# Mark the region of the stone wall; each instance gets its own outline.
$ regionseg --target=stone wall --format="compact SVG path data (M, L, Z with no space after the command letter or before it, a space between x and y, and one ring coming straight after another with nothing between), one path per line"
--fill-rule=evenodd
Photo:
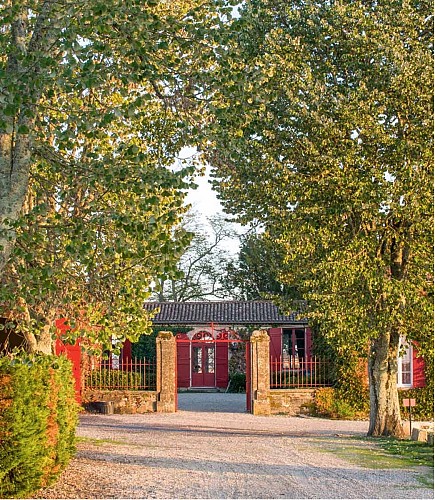
M270 402L270 410L271 414L286 414L292 416L305 413L303 406L304 404L312 402L314 400L315 392L313 389L294 389L280 390L272 389L269 396Z
M96 411L99 406L97 403L109 402L113 402L114 408L114 413L125 413L176 412L176 346L175 339L171 332L159 332L156 342L157 354L156 379L156 391L120 390L100 390L93 388L84 388L82 391L82 401L85 408L89 411Z
M157 408L157 391L107 390L87 389L82 394L83 404L88 411L93 411L93 403L98 402L114 402L114 413L121 414L133 414L137 413L142 414L144 413L155 412Z

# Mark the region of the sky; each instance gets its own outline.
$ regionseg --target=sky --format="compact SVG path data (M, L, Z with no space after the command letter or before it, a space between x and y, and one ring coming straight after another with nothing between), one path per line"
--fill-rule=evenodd
M194 209L205 216L209 216L218 213L222 213L223 209L216 195L215 191L213 191L209 180L210 168L206 166L206 175L202 177L197 177L195 182L198 186L197 190L189 190L186 202L192 204Z
M216 214L222 214L223 210L222 206L217 198L216 193L212 188L209 182L210 176L210 167L205 167L205 176L199 177L196 178L195 182L198 186L196 190L189 190L187 197L186 202L192 205L193 210L200 214L204 223L207 224L206 218ZM239 238L229 239L222 244L223 249L224 248L234 255L238 254L239 248ZM233 224L235 229L240 235L244 232L243 227L237 224Z

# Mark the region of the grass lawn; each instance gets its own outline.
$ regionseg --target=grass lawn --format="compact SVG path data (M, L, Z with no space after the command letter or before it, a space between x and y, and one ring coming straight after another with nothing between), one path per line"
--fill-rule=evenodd
M434 460L434 447L421 442L391 438L377 438L363 437L359 438L351 437L341 437L336 439L328 439L324 438L315 440L325 452L333 453L342 458L350 462L360 466L372 469L383 469L417 467L422 467L419 478L419 482L424 486L434 488L434 478L433 474Z

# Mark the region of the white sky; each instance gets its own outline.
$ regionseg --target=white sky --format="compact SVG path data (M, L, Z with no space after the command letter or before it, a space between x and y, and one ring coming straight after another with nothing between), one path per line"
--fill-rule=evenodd
M216 214L223 213L223 209L218 199L209 182L210 176L210 166L205 166L205 175L200 177L196 177L195 182L198 186L195 190L190 190L186 198L186 203L191 204L194 211L201 215L204 221L204 224L207 224L206 218ZM239 252L239 238L228 240L221 246L230 252L235 255ZM180 152L180 157L186 158L195 154L195 149L191 148L185 148ZM234 229L240 234L244 233L243 227L237 224L234 224Z
M194 210L205 216L210 216L223 211L219 201L209 182L210 167L206 167L206 175L202 177L197 177L195 182L199 187L195 190L189 190L186 201L191 204Z

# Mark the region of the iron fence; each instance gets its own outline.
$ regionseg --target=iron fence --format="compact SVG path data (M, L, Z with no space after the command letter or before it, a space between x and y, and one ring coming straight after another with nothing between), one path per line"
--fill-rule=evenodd
M308 359L302 359L296 356L282 356L271 361L270 366L270 389L277 389L307 388L332 386L333 380L330 363L322 359L315 357Z
M115 361L111 358L107 359L103 359L94 360L92 369L90 370L85 378L85 389L112 390L156 390L156 364L155 360L150 360L134 358L128 359L119 359Z

